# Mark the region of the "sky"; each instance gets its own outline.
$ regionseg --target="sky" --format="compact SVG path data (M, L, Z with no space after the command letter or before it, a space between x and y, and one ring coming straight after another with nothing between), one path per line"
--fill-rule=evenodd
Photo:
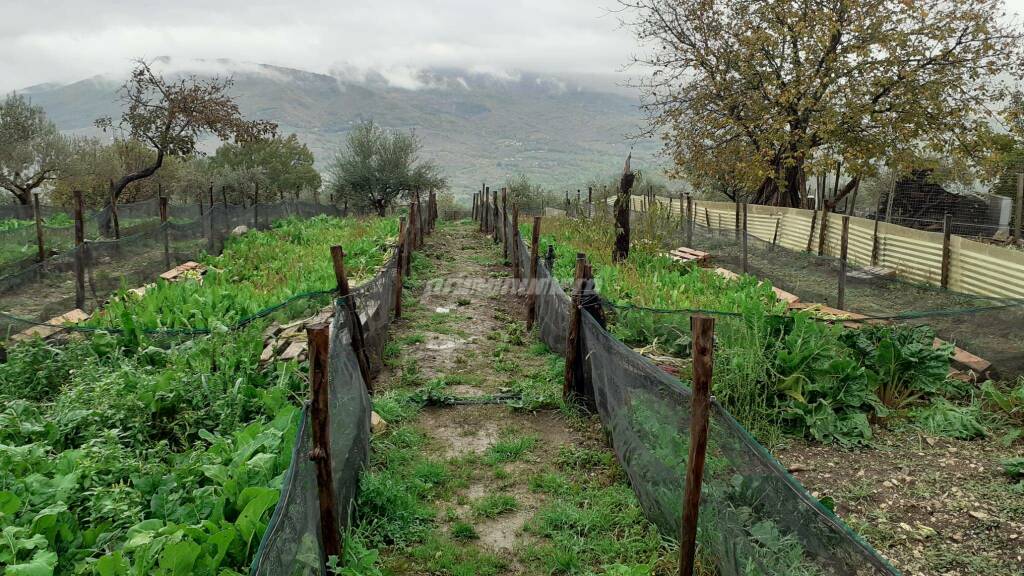
M0 0L0 93L46 82L71 82L99 74L117 75L129 70L132 58L169 56L178 61L225 58L241 62L265 63L324 73L360 74L373 69L398 85L411 82L416 70L425 67L455 67L504 75L518 71L612 78L612 82L626 79L623 70L637 46L631 32L620 25L615 0L377 0L366 2L339 0Z

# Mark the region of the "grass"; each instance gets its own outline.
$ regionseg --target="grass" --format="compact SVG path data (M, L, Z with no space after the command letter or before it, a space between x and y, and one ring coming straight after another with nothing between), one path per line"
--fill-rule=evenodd
M537 436L528 436L506 435L506 437L498 441L487 449L485 453L485 463L492 465L517 461L533 448L537 441Z
M494 518L505 513L518 509L519 505L518 501L514 496L507 494L490 494L472 502L470 506L473 512L477 517L484 518Z

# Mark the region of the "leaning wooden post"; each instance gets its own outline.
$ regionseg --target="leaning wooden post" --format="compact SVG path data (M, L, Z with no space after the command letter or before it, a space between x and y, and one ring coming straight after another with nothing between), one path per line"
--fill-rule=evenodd
M772 252L776 248L778 240L780 228L781 220L781 216L776 219L772 241L771 248Z
M474 221L476 218L476 204L477 196L474 192L471 198L471 217Z
M481 203L481 207L480 222L481 222L480 231L484 233L489 233L490 201L490 191L488 186L484 186L484 196Z
M714 318L693 315L691 319L693 362L692 394L690 420L689 451L685 481L679 543L680 551L679 576L693 576L694 570L700 499L707 444L709 416L711 400L710 391L713 369L713 352Z
M399 218L399 233L396 251L396 264L394 318L397 319L401 318L402 308L403 275L405 252L406 220L404 216Z
M737 241L740 239L741 225L741 207L738 199L735 203L735 219L734 236Z
M874 216L872 242L871 265L875 267L878 263L880 250L879 237L879 222L883 196L880 192Z
M512 211L512 219L511 226L512 238L506 241L506 248L511 244L511 248L510 252L512 261L514 285L517 295L519 289L521 277L520 261L518 255L519 244L518 215L518 206L513 202Z
M75 249L76 304L76 308L84 310L85 304L85 268L86 264L84 238L83 200L81 191L75 189L74 194L75 242L76 251Z
M573 401L582 391L582 366L580 350L580 337L582 301L582 288L586 263L586 257L584 253L577 253L572 302L570 309L568 332L566 343L564 380L563 387L563 399L567 402Z
M309 363L309 376L311 388L311 400L309 408L312 436L312 449L307 457L315 464L321 535L325 556L342 558L342 546L334 488L331 452L329 400L329 323L324 322L306 326Z
M742 269L743 273L748 273L748 206L745 201L742 206Z
M39 193L33 191L33 212L37 239L38 253L38 259L41 263L46 257L46 253L44 244L44 240L41 211L40 206Z
M837 300L837 308L844 309L845 305L845 296L848 249L849 225L849 216L845 214L842 218L842 226L840 256L840 263L839 278Z
M813 241L817 224L818 212L816 208L812 213L812 218L810 226L810 230L807 242L806 249L807 253L812 251Z
M214 193L213 184L211 183L208 190L209 204L208 218L209 222L207 229L207 253L212 255L215 251L214 228Z
M344 253L341 245L335 245L330 248L336 279L339 298L344 301L349 321L349 326L352 347L356 356L362 378L368 392L372 394L373 388L370 379L370 365L365 343L362 322L359 316L354 297L351 293L348 282L344 265Z
M710 234L712 230L710 215L708 208L707 209L706 206L704 210L705 214L706 225L708 229L708 233Z
M171 265L169 246L168 215L168 198L163 196L159 197L159 212L162 231L164 250L165 267L169 269Z
M693 211L693 202L690 194L686 193L685 197L686 203L686 218L685 222L686 230L687 246L693 248L692 240L694 216Z
M943 223L943 240L941 270L941 288L948 288L949 283L951 256L951 243L952 215L949 213L945 213Z
M533 226L531 234L531 256L529 274L529 281L527 289L527 321L526 326L527 332L531 330L536 318L536 304L538 284L539 244L539 240L541 224L541 216L534 216L533 221Z

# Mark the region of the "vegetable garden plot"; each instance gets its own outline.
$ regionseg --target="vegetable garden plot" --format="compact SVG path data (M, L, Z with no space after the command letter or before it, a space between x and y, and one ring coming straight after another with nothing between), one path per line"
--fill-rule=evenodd
M296 363L280 363L269 369L259 368L263 325L256 324L231 331L213 330L210 335L165 347L162 339L120 329L109 335L103 332L56 347L37 340L11 347L7 363L0 366L0 396L5 401L0 417L0 504L0 525L15 544L0 553L9 573L149 574L153 573L236 574L246 571L266 528L266 517L278 501L278 489L292 453L302 412L292 401L307 388ZM334 330L332 402L344 404L336 413L359 423L358 402L350 402L353 389L365 395L362 382L343 378L349 346L337 347L346 331ZM378 268L376 279L356 290L368 307L377 298L377 309L388 310L395 265L393 256ZM281 273L294 253L275 250L281 242L251 245L246 258L260 258L271 279ZM360 444L343 423L335 427L339 462L353 462ZM379 244L374 248L383 255L361 261L353 250L352 269L365 278L364 268L386 257ZM335 473L340 495L358 469L351 465ZM380 326L381 316L370 314L368 329ZM327 249L315 256L331 267ZM387 222L375 228L389 237ZM292 231L291 239L301 241L302 235Z

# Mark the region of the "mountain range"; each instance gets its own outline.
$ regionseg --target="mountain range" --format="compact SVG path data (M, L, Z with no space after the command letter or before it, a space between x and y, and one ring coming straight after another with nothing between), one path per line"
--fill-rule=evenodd
M312 149L322 170L356 123L370 119L387 128L414 130L424 143L423 157L433 158L446 173L456 194L463 197L484 183L499 185L511 174L525 173L531 180L557 190L581 187L589 178L610 176L619 170L627 153L632 149L634 166L650 170L665 162L657 157L658 141L630 138L645 125L637 94L621 87L524 72L511 75L496 75L453 69L422 69L400 83L379 74L323 74L263 64L243 64L216 59L166 74L230 75L234 81L233 91L245 116L278 122L282 134L294 133ZM99 117L120 115L115 93L124 80L111 75L102 75L67 84L41 84L19 91L44 108L61 131L78 134L98 134L92 122ZM208 152L216 148L216 142L206 141L202 147Z

